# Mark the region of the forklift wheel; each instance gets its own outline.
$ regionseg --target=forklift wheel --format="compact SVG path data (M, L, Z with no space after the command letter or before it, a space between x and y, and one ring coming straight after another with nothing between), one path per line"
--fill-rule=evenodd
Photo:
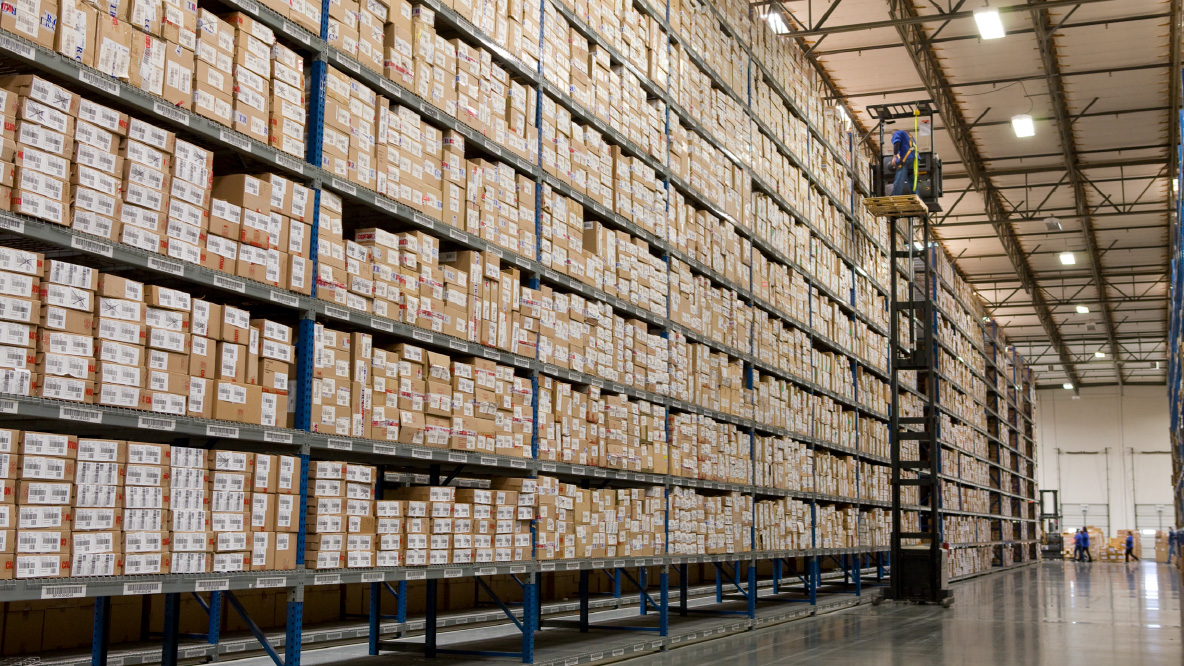
M947 597L941 601L941 605L945 608L949 608L953 605L954 601L954 597Z

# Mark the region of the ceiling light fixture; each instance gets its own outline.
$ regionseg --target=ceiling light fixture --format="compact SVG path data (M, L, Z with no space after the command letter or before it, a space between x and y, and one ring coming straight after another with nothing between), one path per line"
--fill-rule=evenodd
M774 33L779 35L788 33L789 29L780 11L773 10L766 13L765 20Z
M1006 34L1000 15L997 9L989 7L983 7L973 11L974 18L982 39L987 40L998 39L1003 38Z
M1088 314L1090 311L1088 307L1084 305L1076 305L1076 312L1079 314Z
M1073 388L1073 384L1069 382L1065 382L1067 383L1063 383L1063 388L1066 390L1072 390Z
M1012 117L1011 121L1015 135L1019 138L1027 138L1035 135L1035 130L1033 117L1029 114L1020 114Z
M1075 256L1073 252L1064 252L1059 255L1060 264L1065 265L1075 265Z
M1059 219L1055 217L1051 216L1044 219L1047 231L1051 232L1062 231L1062 225Z
M1104 358L1106 357L1106 353L1102 351L1095 351L1094 356L1097 358Z

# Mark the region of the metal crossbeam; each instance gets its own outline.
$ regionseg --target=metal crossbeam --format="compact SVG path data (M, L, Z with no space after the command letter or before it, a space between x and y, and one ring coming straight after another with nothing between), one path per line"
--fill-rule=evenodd
M834 33L853 32L885 28L917 28L918 33L925 34L920 26L927 23L933 23L957 19L973 18L973 11L948 12L940 14L921 14L910 5L908 14L891 13L892 20L851 24L783 33L783 36L794 38L825 35ZM1050 9L1102 2L1109 2L1114 0L1046 0L1038 3L1039 8L1046 8ZM995 8L1001 13L1024 11L1029 8L1022 5L1010 5ZM891 4L895 6L897 0L891 0Z
M898 24L896 28L916 68L943 120L949 127L948 132L967 170L967 175L975 187L982 195L987 214L1024 287L1031 295L1034 308L1050 339L1057 347L1066 372L1072 381L1075 393L1079 388L1080 379L1022 248L1008 220L1009 215L1003 204L1002 196L982 170L983 161L936 55L926 42L925 33L919 22ZM889 0L890 15L896 20L919 16L910 0Z

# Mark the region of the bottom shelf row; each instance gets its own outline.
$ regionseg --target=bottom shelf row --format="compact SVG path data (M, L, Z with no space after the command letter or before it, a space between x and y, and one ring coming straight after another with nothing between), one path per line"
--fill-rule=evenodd
M0 577L22 580L297 570L299 565L314 572L425 567L471 567L565 560L715 556L759 552L887 546L889 530L888 510L811 503L790 498L757 501L748 494L655 486L590 489L549 476L476 479L473 488L448 485L405 485L387 482L387 474L376 466L342 461L311 461L307 467L306 499L301 507L302 461L298 456L91 438L35 431L0 430L0 441L6 441L6 496L16 504L0 504ZM303 558L299 554L303 508Z

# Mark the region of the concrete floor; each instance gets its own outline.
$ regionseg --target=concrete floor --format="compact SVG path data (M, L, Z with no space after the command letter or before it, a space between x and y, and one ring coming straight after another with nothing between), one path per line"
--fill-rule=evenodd
M784 666L820 663L829 666L915 666L937 664L944 666L1152 666L1184 664L1180 572L1177 568L1153 563L1123 564L1048 562L954 584L955 603L952 608L886 603L879 606L867 605L619 662L623 666ZM305 666L351 663L355 666L508 666L516 661L446 657L431 661L410 653L367 657L364 644L305 651L301 660ZM467 630L468 640L495 641L513 635L512 627ZM596 620L636 616L634 610L597 613ZM273 666L265 657L234 661L235 666Z
M740 666L764 666L823 663L827 666L910 666L924 664L963 665L1151 666L1183 664L1180 570L1146 561L1138 565L1051 562L967 581L955 586L956 602L952 608L888 604L858 608L633 660L631 666L695 666L716 663Z

